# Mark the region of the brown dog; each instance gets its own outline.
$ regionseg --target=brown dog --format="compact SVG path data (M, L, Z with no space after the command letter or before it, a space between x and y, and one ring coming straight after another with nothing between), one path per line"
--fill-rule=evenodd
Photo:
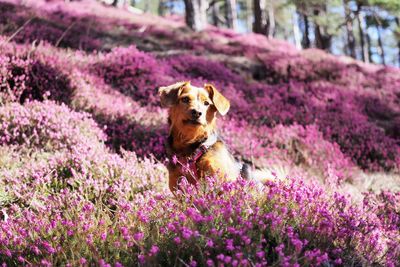
M168 155L171 159L168 165L169 175L169 186L172 192L177 189L181 177L186 177L189 182L194 184L199 179L209 176L215 176L221 179L230 180L236 179L241 175L245 177L247 168L243 168L234 158L218 135L217 131L216 118L217 113L223 116L227 113L230 107L229 101L211 84L207 84L202 87L191 86L190 82L180 82L169 86L158 88L162 106L169 108L169 116L168 120L170 127L170 134L166 146Z

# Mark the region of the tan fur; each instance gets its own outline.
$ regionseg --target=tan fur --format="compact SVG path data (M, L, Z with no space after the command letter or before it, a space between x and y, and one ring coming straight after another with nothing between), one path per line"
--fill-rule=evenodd
M181 82L165 87L161 87L159 90L162 105L169 108L170 132L172 139L171 149L173 154L180 156L188 156L193 152L190 148L190 145L205 139L216 131L216 112L223 116L228 112L230 105L229 101L212 85L207 84L202 88L193 86L188 82ZM216 176L221 179L235 180L239 175L239 169L236 162L233 157L229 152L223 142L217 141L200 159L196 165L197 173L197 177L202 178L206 176ZM177 189L180 177L185 176L189 182L193 184L197 182L195 178L181 172L181 168L171 164L168 166L169 174L169 186L172 192ZM194 109L201 111L202 115L199 119L199 124L193 124L185 122L190 119L190 110ZM209 101L209 106L204 104ZM186 104L187 99L190 100Z

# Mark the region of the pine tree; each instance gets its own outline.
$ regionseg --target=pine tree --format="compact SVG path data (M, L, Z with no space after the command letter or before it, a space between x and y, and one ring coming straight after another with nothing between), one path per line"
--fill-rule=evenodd
M275 18L275 13L273 3L273 1L269 1L269 2L267 5L267 24L266 33L268 37L274 37L275 33L275 25L276 27Z
M374 27L377 34L377 37L376 41L378 46L377 45L377 50L378 54L381 59L381 63L385 65L386 63L386 55L383 41L382 36L382 29L384 29L388 28L390 23L386 18L380 17L379 16L376 9L376 6L372 6L371 8L370 6L370 12L366 17L366 24L370 27Z
M265 0L254 0L253 3L254 20L253 27L253 32L262 34L266 34L266 29L267 25L265 9Z
M356 46L354 34L353 29L353 22L352 13L349 7L349 1L347 0L343 0L343 4L345 12L345 19L347 35L347 41L348 53L351 57L356 58L356 49L355 51Z
M112 3L112 5L117 7L122 8L126 3L126 1L124 0L114 0Z
M225 0L225 14L227 27L235 30L237 27L237 4L236 0Z
M362 8L365 4L364 1L358 0L356 2L357 8L355 12L355 15L357 20L359 37L361 52L361 56L363 61L367 63L371 62L370 43L368 33L366 28L365 27L365 22L364 15L362 9Z
M400 67L400 16L396 16L395 20L397 27L398 28L396 28L394 33L397 40L398 53L398 57L397 59L398 63L398 67Z
M393 34L397 42L398 56L397 61L400 68L400 1L398 0L368 0L369 4L372 5L376 6L387 11L393 15L394 17L394 21L396 26L393 30ZM383 21L383 24L384 28L390 26L388 25L387 24L387 19L385 22L385 18L380 18L380 21ZM380 31L378 26L378 34L380 34Z
M306 2L304 1L294 0L292 1L296 8L296 11L299 15L299 22L297 22L303 26L304 27L300 27L302 30L302 39L301 43L303 48L309 48L311 47L310 34L310 24L308 12L308 6Z
M165 0L159 0L158 11L158 15L161 16L165 16L167 9L167 1Z
M217 28L220 24L219 13L219 6L218 6L216 1L214 1L210 4L209 8L211 8L211 21L212 25L216 26Z
M186 23L189 27L195 31L200 31L202 30L206 27L207 23L207 13L208 1L206 0L184 0L185 6L185 19Z

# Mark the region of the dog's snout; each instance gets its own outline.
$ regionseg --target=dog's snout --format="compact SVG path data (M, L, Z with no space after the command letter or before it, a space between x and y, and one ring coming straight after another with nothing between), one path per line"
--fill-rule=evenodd
M202 114L201 112L194 109L192 109L191 112L191 114L194 119L198 119Z

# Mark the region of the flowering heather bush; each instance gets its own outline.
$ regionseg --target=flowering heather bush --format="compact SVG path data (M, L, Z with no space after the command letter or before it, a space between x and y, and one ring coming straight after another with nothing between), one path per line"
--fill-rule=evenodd
M389 137L385 136L383 130L368 122L364 116L352 113L344 107L340 105L337 106L333 105L327 112L320 115L319 123L327 136L328 136L340 145L343 152L352 157L355 162L360 166L365 168L369 168L373 170L378 170L382 167L387 170L400 167L400 149L395 140Z
M238 82L242 80L240 77L224 66L221 63L205 59L201 57L191 55L181 54L183 55L172 56L167 59L166 64L170 65L176 73L172 76L185 75L187 79L202 79L205 81L214 81L226 84Z
M154 164L149 161L138 162L135 156L126 155L126 159L105 153L92 155L74 152L72 155L68 153L52 157L49 161L36 163L35 172L21 170L11 175L4 174L5 189L12 194L11 199L3 211L8 217L1 226L0 235L2 241L0 247L1 260L11 265L25 263L45 265L49 264L64 263L78 264L80 258L85 258L92 263L98 263L100 259L95 256L97 252L108 261L113 257L120 258L119 254L125 249L111 246L104 240L108 236L116 242L125 241L118 233L113 234L116 224L125 223L120 218L115 216L117 210L142 191L152 189L161 184L159 180L160 172L154 169ZM75 256L79 256L76 262L70 262ZM102 247L98 247L98 243L103 243ZM24 163L21 167L28 166ZM124 258L129 259L127 254Z
M34 41L45 41L53 45L63 47L67 47L92 51L101 47L101 43L94 31L89 28L90 23L90 18L83 19L72 14L64 13L55 7L53 11L29 9L13 3L0 3L0 10L2 14L2 18L0 18L0 23L6 26L2 28L2 34L9 36L17 33L12 39L19 43L30 43ZM91 19L96 20L96 16Z
M350 266L397 266L400 261L399 194L400 183L399 116L400 77L398 69L363 64L330 56L317 50L298 51L289 44L255 34L243 35L210 26L205 32L193 33L184 28L182 19L163 19L144 14L138 15L101 5L96 1L31 1L2 0L0 4L0 186L0 263L4 265L50 266L55 265L78 266L144 266L167 265L204 266ZM220 134L234 155L263 169L271 180L264 185L242 180L226 183L210 178L195 187L183 181L182 190L175 197L167 190L167 173L162 163L165 159L164 141L168 134L166 110L161 110L156 87L190 79L194 85L213 83L231 102L231 109L227 116L218 119ZM389 176L392 191L379 191ZM33 16L30 21L9 41L10 36ZM337 192L357 192L352 197Z
M31 62L29 60L25 60L18 58L7 56L0 56L1 76L1 102L12 101L18 101L21 99L24 92L27 88L26 81L26 77L28 74L28 69Z
M400 225L400 212L399 208L400 193L395 191L395 193L387 191L382 191L380 194L366 193L363 203L365 207L376 213L378 217L385 226L395 231L399 229Z
M276 147L280 149L279 154L283 154L285 150L294 154L288 158L294 158L294 162L296 165L303 164L309 167L305 169L315 168L323 173L319 176L325 177L328 183L337 184L352 176L352 171L354 170L354 166L351 162L340 150L339 146L335 143L331 143L325 140L322 134L315 125L311 125L304 127L297 125L286 127L278 125L270 132L271 136L269 137Z
M27 100L43 100L47 98L67 102L71 101L73 90L68 76L60 71L61 61L51 56L43 55L37 56L26 49L22 49L14 54L10 52L0 55L0 75L1 80L0 89L0 102L16 101L21 103Z
M118 151L125 149L134 150L139 156L146 156L149 154L148 149L151 148L151 153L159 158L165 157L165 151L164 144L168 134L168 132L165 126L147 125L143 125L134 118L128 115L129 116L119 116L111 118L106 117L98 119L100 123L106 125L105 133L109 136L113 136L113 138L106 143Z
M341 152L339 146L324 139L323 135L318 129L317 125L309 125L305 127L298 125L287 126L279 124L272 128L261 126L254 127L243 121L239 123L230 121L222 121L221 126L224 136L224 140L235 153L245 159L251 159L256 166L265 166L273 170L270 166L278 167L279 166L286 166L287 175L294 176L316 176L322 178L321 182L334 186L342 183L346 180L351 181L354 177L355 166L348 157ZM234 133L242 128L246 129L246 134L239 136ZM298 170L300 165L303 171Z
M30 149L37 148L46 151L55 151L63 149L74 150L85 150L93 148L100 142L105 140L105 136L88 114L74 112L64 105L60 106L48 101L42 102L33 101L28 103L24 106L14 103L0 107L0 119L1 123L0 132L1 137L0 141L0 145L18 145L25 149Z
M100 41L84 35L85 32L77 26L74 27L70 30L63 28L61 29L54 25L52 25L45 21L44 20L34 19L33 22L28 25L19 33L15 36L15 41L21 43L30 43L36 40L42 40L47 42L53 45L57 45L61 47L69 47L77 49L90 50L88 51L95 50L101 48L101 44Z
M93 67L96 74L104 78L104 81L123 93L136 99L148 102L156 102L156 88L165 84L168 80L162 78L163 66L158 63L154 58L147 54L137 50L135 46L131 46L126 48L116 48L99 60Z
M152 191L143 194L138 191L126 190L127 180L120 176L115 184L92 183L93 177L79 183L79 189L73 190L69 187L61 190L54 196L38 195L32 203L30 209L22 209L13 204L5 210L11 217L0 227L14 237L3 243L3 256L7 263L17 262L75 264L81 261L96 264L107 263L129 265L140 263L144 265L161 264L171 264L177 260L187 264L195 264L211 266L222 264L237 266L249 266L253 264L324 264L345 265L351 262L375 264L394 263L398 254L386 254L387 245L396 240L387 240L384 234L390 236L391 231L367 211L351 206L344 196L336 195L331 198L317 186L310 187L291 179L286 183L270 183L268 189L260 191L243 181L221 184L211 179L197 190L189 186L175 200L166 194ZM80 181L82 175L74 174L69 184ZM79 251L80 258L71 259L73 251ZM39 203L45 203L50 209L42 209ZM65 253L70 247L74 250Z

